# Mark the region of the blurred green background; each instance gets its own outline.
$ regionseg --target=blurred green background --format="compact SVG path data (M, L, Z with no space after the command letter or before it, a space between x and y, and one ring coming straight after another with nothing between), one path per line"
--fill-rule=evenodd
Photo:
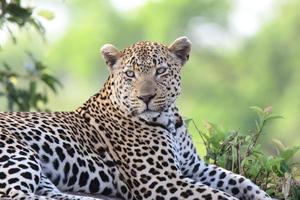
M300 145L300 1L294 0L214 0L133 0L129 1L115 0L110 1L100 0L87 1L79 0L37 0L35 1L21 1L27 6L34 7L33 14L37 16L44 11L44 18L39 19L45 28L46 34L44 39L31 27L19 28L12 25L11 29L17 38L17 44L13 43L7 27L1 27L0 36L0 62L5 62L16 68L20 66L30 67L32 63L24 51L31 51L35 57L47 65L50 72L62 83L63 87L55 94L51 93L48 106L49 110L73 110L99 90L106 79L108 72L99 52L100 47L106 43L111 43L121 49L137 41L144 40L158 41L165 44L169 44L179 36L186 35L192 40L193 48L189 61L183 70L183 92L177 103L184 117L194 119L201 129L205 121L221 125L230 130L235 129L245 132L255 126L253 119L255 115L249 110L250 106L256 105L262 107L272 106L274 114L281 114L285 118L268 125L268 133L264 136L263 140L267 150L273 152L271 138L281 139L287 146ZM7 107L5 99L0 98L0 109L4 111ZM16 82L20 87L22 83Z

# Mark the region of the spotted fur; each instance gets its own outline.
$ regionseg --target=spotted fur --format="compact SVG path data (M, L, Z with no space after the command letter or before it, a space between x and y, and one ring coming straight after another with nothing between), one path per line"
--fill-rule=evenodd
M122 197L129 200L153 199L158 200L177 200L181 199L198 200L231 200L235 199L250 200L270 200L269 196L249 180L241 176L216 166L204 163L197 154L185 125L175 105L175 101L180 92L180 72L182 67L188 59L191 45L186 37L178 38L170 47L154 42L139 42L119 52L113 45L106 45L100 50L111 72L103 88L93 96L82 106L71 112L28 112L0 113L0 198L29 199L78 199L91 200L96 198L66 194L66 192L77 192L91 194L99 194Z

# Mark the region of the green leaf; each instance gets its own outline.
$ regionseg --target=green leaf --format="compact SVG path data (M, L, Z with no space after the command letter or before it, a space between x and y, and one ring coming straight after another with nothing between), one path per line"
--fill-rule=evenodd
M15 17L21 18L21 19L25 20L30 17L32 13L32 9L29 8L25 9L27 8L22 8L22 7L14 3L9 3L11 4L8 4L6 8L6 12Z
M262 116L264 113L263 109L257 106L251 106L250 109L254 111L260 116Z
M300 151L300 146L296 146L294 147L285 149L285 150L280 153L280 155L285 161L289 161L295 154L299 149Z
M35 64L35 69L40 72L44 71L47 67L41 62L40 61L36 61Z
M56 88L57 86L61 86L60 82L55 78L54 77L47 74L42 74L41 77L41 81L42 79L44 83L55 93L57 92Z
M53 12L49 10L44 9L39 11L38 12L37 14L42 17L50 21L51 19L52 21L55 17L55 16Z
M283 151L287 148L285 146L280 140L276 139L272 139L272 141L276 146L279 152L278 153Z
M6 62L3 63L4 68L8 71L12 70L11 69L10 65Z
M35 28L42 37L45 41L44 35L45 33L45 29L44 27L39 21L34 19L30 19L28 22Z
M284 117L280 116L269 116L265 118L265 123L273 120L280 119L284 119Z

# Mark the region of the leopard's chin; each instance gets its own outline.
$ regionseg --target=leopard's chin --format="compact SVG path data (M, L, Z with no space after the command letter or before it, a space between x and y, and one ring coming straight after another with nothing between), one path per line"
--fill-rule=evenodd
M145 116L154 116L159 115L162 111L161 109L157 109L157 110L147 108L145 109L138 110L133 110L131 113L132 116L140 117Z
M130 113L134 116L146 115L150 115L154 114L159 113L158 111L147 109L146 109L139 111L140 110L135 110Z

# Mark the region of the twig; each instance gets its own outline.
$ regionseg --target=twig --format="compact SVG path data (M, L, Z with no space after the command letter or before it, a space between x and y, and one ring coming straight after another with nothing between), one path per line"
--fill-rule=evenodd
M237 147L237 168L239 169L237 169L239 174L241 174L241 159L240 148L241 144L239 140L238 139L238 143L236 149Z
M265 184L265 191L268 187L267 188L268 183L268 180L270 173L271 172L267 172Z
M247 157L252 154L254 147L255 147L259 137L260 137L261 134L263 130L265 124L265 120L263 120L262 124L259 128L253 139L252 138L251 142L248 147L246 151L246 153L245 157Z

